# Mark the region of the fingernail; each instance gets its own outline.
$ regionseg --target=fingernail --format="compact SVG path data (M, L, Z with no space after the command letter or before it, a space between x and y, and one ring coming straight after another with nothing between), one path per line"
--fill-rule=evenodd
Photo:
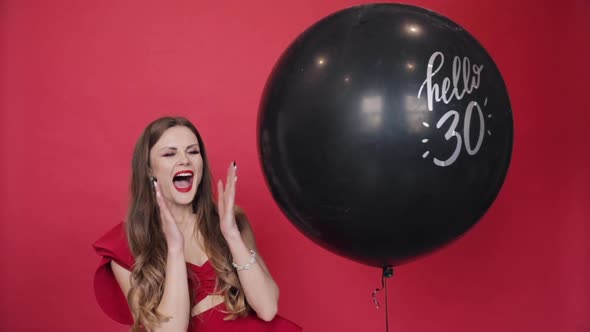
M235 176L234 182L237 182L238 178L239 177Z
M233 161L233 167L236 168L237 168L237 165L235 161Z

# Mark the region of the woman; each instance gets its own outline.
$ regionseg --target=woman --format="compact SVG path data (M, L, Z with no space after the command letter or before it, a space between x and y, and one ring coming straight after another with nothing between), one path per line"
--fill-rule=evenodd
M279 290L257 250L253 233L245 214L234 205L237 177L237 167L235 162L230 165L225 183L217 182L217 205L214 199L210 170L202 138L192 123L184 118L163 117L153 122L146 128L136 144L132 161L131 199L126 222L116 226L94 243L95 250L103 258L95 275L94 286L98 303L109 316L119 322L132 325L132 331L240 331L247 332L262 331L293 332L302 330L296 324L276 315Z

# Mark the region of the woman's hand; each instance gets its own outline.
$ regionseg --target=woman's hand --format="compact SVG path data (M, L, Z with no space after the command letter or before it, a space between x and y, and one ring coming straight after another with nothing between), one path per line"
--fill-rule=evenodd
M224 188L222 181L220 179L217 184L218 196L218 211L220 219L220 226L222 234L226 239L239 236L240 234L236 221L234 210L235 195L237 178L237 167L234 161L228 168L226 183Z
M161 222L163 231L166 239L168 248L168 252L184 252L184 238L178 227L174 218L168 207L168 206L160 190L159 184L154 180L154 186L156 193L156 198L159 209Z

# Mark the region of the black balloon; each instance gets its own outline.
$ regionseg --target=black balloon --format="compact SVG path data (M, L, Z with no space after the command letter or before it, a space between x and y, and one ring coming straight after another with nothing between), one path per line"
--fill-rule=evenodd
M398 4L369 4L346 9L326 17L303 32L283 53L268 79L260 105L257 132L260 159L266 180L274 199L291 222L310 239L332 252L372 266L398 265L448 244L473 226L493 203L504 181L511 155L513 136L512 112L506 88L500 73L490 56L474 37L449 19L422 8Z

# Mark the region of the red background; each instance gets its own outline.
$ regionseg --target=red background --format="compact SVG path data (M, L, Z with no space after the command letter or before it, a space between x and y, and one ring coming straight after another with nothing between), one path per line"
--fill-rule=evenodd
M369 295L380 282L380 271L344 259L314 245L288 222L271 198L258 163L255 132L257 107L264 83L277 57L301 31L328 14L360 2L320 0L280 1L12 1L0 1L0 159L0 256L0 331L126 331L124 327L109 320L96 305L92 288L93 272L98 261L89 244L124 217L132 147L145 124L164 114L185 114L199 126L208 147L215 177L221 177L229 161L236 159L241 169L238 201L250 215L261 250L281 288L280 313L302 325L306 331L384 331L384 311L374 308ZM389 284L391 331L590 331L590 175L590 163L587 134L590 123L586 85L590 76L588 61L590 4L587 0L565 0L557 2L521 1L426 0L409 2L437 11L465 27L487 48L503 74L510 93L515 123L515 143L511 167L501 194L484 218L464 237L435 254L397 268Z

